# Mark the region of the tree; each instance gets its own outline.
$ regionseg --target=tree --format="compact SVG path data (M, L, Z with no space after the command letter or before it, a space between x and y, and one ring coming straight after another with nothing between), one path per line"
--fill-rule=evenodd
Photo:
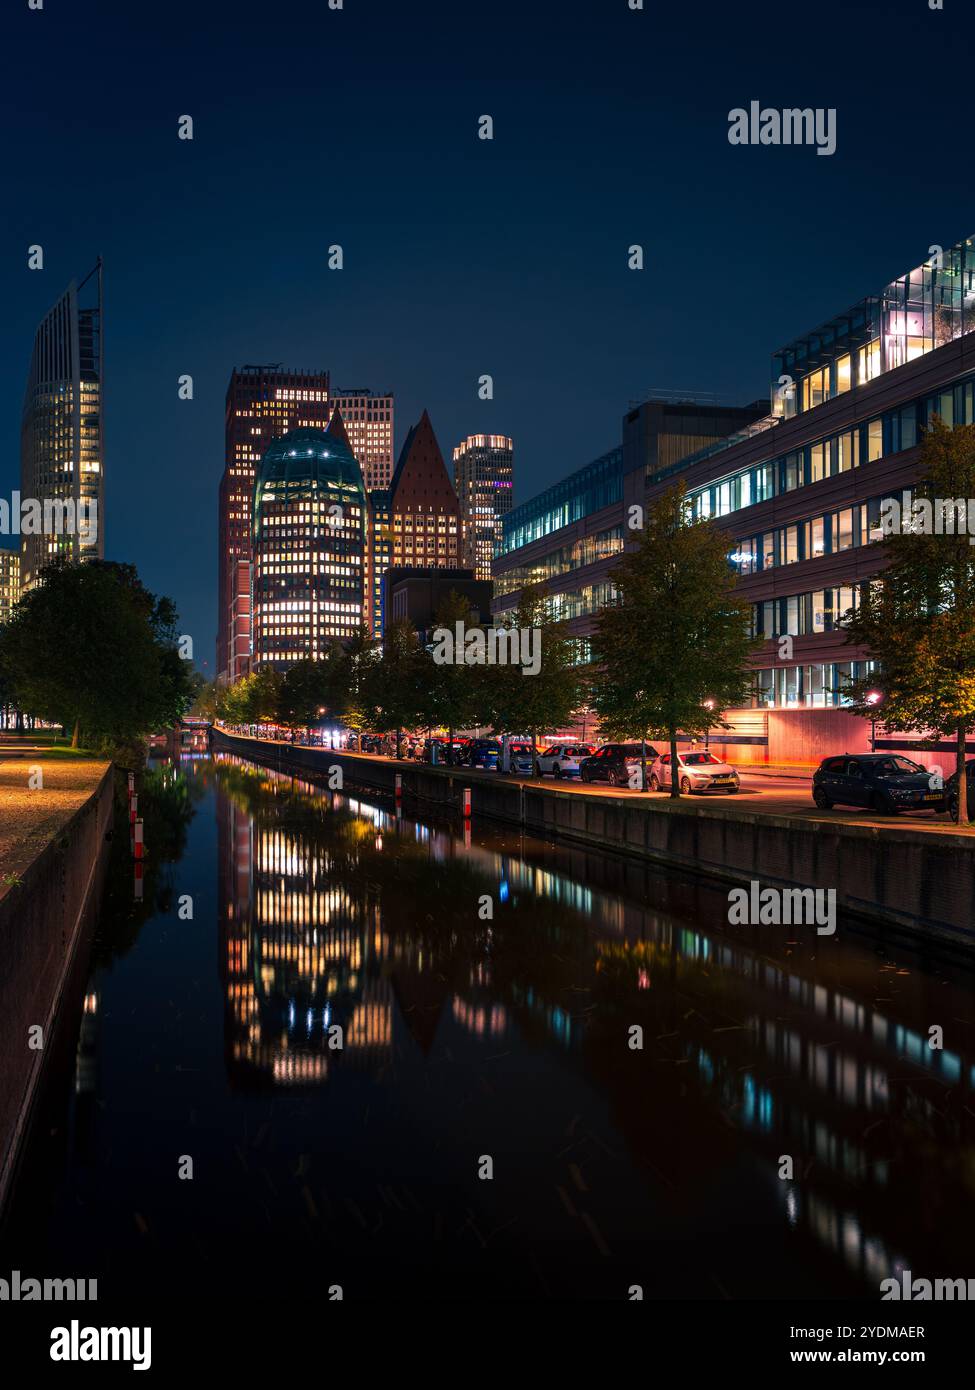
M667 738L673 767L677 766L677 734L701 735L722 723L720 710L746 700L750 690L749 656L760 644L748 635L749 604L735 594L736 576L728 560L728 538L711 520L690 521L682 486L665 492L647 511L640 545L625 555L611 573L617 600L601 611L593 641L593 703L604 731L612 738ZM677 776L671 778L671 797L681 795Z
M880 710L886 727L897 731L922 730L930 740L953 735L958 788L959 825L969 822L966 769L966 738L975 723L975 548L964 524L959 530L956 510L942 510L938 504L959 502L967 520L975 493L975 425L949 429L936 417L923 439L920 458L921 475L909 514L898 518L892 506L884 516L886 568L861 590L859 606L845 617L847 640L866 648L880 667L868 678L850 684L849 691L857 714L875 718ZM880 702L867 698L879 691Z
M575 647L564 623L551 620L548 614L547 589L542 583L524 587L518 606L504 613L504 628L526 634L537 660L537 672L526 668L525 661L528 654L521 643L522 664L505 663L488 668L488 683L492 724L496 730L523 731L530 735L532 746L532 776L537 772L537 736L546 730L559 728L567 724L579 707L582 696L582 674L575 660Z
M278 686L275 716L276 722L293 731L299 728L305 728L317 721L319 710L324 707L327 690L327 679L321 663L305 657L287 668Z
M190 715L197 718L205 719L212 723L222 711L223 688L214 680L209 681L197 673L194 683L194 695L189 711Z
M183 716L193 696L190 664L179 654L176 611L170 599L153 595L143 586L133 565L90 560L82 565L55 565L42 571L41 581L23 596L0 633L0 666L5 669L18 706L34 715L72 728L72 746L78 746L82 735L90 746L117 747L136 743L155 730L173 726Z
M396 758L400 757L401 737L404 726L411 726L421 718L423 694L431 664L427 655L420 647L416 630L407 618L393 621L384 635L382 657L369 668L367 680L368 698L366 702L375 712L375 729L379 733L396 732Z
M282 675L272 667L263 666L241 678L225 691L221 703L222 716L228 723L238 725L244 724L277 722L282 686Z
M355 635L344 643L333 659L335 663L330 672L330 687L344 723L350 728L360 733L372 729L376 718L374 703L374 667L381 657L376 644L364 624Z
M448 731L448 756L452 756L455 730L476 726L483 711L483 668L454 661L436 662L430 653L426 653L420 703L423 718L430 727L443 727ZM479 626L473 622L470 600L452 589L442 600L435 613L436 629L445 629L454 634L457 622L463 624L465 632L474 632Z

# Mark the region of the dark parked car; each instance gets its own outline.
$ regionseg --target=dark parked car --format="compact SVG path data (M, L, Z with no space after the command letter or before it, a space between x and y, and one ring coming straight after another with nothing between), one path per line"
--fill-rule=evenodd
M501 753L501 746L499 740L489 739L473 739L465 751L464 765L474 768L479 768L496 771L499 765Z
M417 755L417 760L427 763L434 763L433 750L436 746L436 764L442 766L459 766L463 764L466 750L470 740L455 738L451 744L444 738L425 739L421 750Z
M947 787L933 788L931 774L922 766L901 754L864 754L825 758L813 776L813 800L823 810L837 804L858 806L886 813L922 809L938 812L945 810L947 805Z
M634 786L638 789L641 760L641 745L637 743L608 743L580 762L580 780L588 783L604 781L613 786L631 786L631 771L635 766ZM648 744L646 748L646 761L649 775L649 767L659 755L655 748Z
M968 821L975 821L975 759L966 762L967 802ZM953 820L957 822L958 816L958 775L956 771L945 783L949 811Z

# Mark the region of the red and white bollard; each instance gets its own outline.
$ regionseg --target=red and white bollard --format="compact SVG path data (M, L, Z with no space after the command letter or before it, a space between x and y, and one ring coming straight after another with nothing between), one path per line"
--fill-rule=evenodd
M471 788L463 788L463 815L465 819L469 819L471 815Z
M137 818L137 795L130 793L129 800L129 816L130 824L133 826Z
M130 771L128 774L127 782L128 786L128 794L130 798L134 795L135 782L134 773Z
M402 774L396 772L395 777L395 795L397 802L402 798Z
M133 850L135 859L139 861L143 859L144 855L143 826L143 822L142 818L137 818L134 823L134 843Z
M144 865L141 860L134 865L134 900L137 902L143 902L143 883Z

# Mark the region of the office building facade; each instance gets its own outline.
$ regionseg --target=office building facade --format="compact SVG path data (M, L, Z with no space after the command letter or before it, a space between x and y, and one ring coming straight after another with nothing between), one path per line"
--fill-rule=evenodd
M472 569L447 570L440 568L390 567L383 577L385 619L387 627L398 620L407 619L416 630L423 646L433 641L432 632L436 625L436 616L442 604L453 594L464 598L469 602L472 626L491 626L491 603L493 588L491 581L478 578Z
M31 588L44 566L54 563L75 563L104 556L104 470L102 404L104 370L102 333L103 313L102 263L101 258L80 283L73 282L41 322L36 332L23 405L21 433L21 500L40 503L43 529L21 536L21 587Z
M678 480L685 486L694 516L713 518L729 535L729 558L741 577L741 592L752 604L752 630L765 641L756 658L752 711L764 715L764 744L743 745L737 756L806 761L867 746L870 725L845 711L848 681L870 673L870 654L846 642L841 619L858 601L860 589L882 565L880 510L885 497L899 498L916 483L922 435L936 415L951 427L974 422L975 412L975 244L970 238L946 250L775 353L772 362L772 412L761 428L712 446L649 478L648 501ZM745 723L740 711L727 714L736 726ZM908 738L888 742L917 746Z
M394 398L392 393L375 393L365 388L336 388L332 394L332 406L340 410L350 444L361 469L367 492L389 488L392 476L394 457Z
M321 659L335 640L354 638L365 620L367 601L368 532L366 495L361 473L339 415L336 411L326 431L302 427L272 441L262 458L254 489L252 569L252 663L255 670L266 665L282 670L302 659Z
M330 372L294 370L275 364L234 369L227 390L225 424L225 467L219 491L217 670L221 681L232 682L248 671L253 645L250 605L251 583L251 532L254 484L258 465L274 439L300 428L326 430L337 406L341 411L345 433L367 485L378 488L389 484L393 454L394 400L392 393L376 393L366 388L332 390Z
M740 408L690 402L648 401L629 410L623 421L620 444L502 517L500 543L492 567L495 586L494 611L498 615L517 605L525 585L546 584L550 616L566 623L570 634L577 638L580 661L585 659L598 612L615 597L610 573L626 547L638 533L629 526L630 507L645 503L648 478L663 464L668 467L704 443L722 438L730 430L749 427L767 407L762 403Z
M14 607L19 600L21 592L21 556L17 550L0 549L0 626L9 621Z
M514 493L513 458L513 440L506 435L470 435L453 450L454 480L465 530L464 563L475 571L478 579L490 579L494 552L501 539L502 518L512 510Z
M721 421L717 412L693 427L691 406L675 405L689 426L683 439L666 439L652 402L625 416L623 446L517 509L504 520L500 553L494 561L496 611L515 603L522 584L543 579L551 588L551 606L585 641L603 606L614 598L610 575L620 553L639 536L627 527L630 505L647 506L678 482L686 490L691 516L712 519L728 536L729 562L740 576L740 592L751 604L751 630L763 643L753 660L753 692L745 708L722 712L731 729L712 733L711 744L737 761L814 762L833 752L862 751L869 746L870 724L849 712L849 683L871 672L871 654L847 642L842 619L883 564L881 506L888 497L900 500L917 482L923 434L936 415L950 427L975 423L975 240L967 238L772 354L771 407L746 407L737 423L688 451L696 427L706 434ZM882 733L877 746L920 749L919 736Z
M428 414L424 411L420 421L410 429L401 451L390 489L389 512L392 541L392 562L395 566L460 569L463 550L464 532L459 502L442 457Z

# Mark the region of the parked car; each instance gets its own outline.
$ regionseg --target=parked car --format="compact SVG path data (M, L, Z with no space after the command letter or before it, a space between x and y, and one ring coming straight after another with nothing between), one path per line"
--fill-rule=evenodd
M968 819L975 822L975 759L966 762L967 804ZM945 787L949 812L953 821L958 822L958 772L947 779Z
M436 761L438 765L447 766L460 766L463 762L466 748L471 740L464 738L456 738L450 743L446 738L439 738L426 739L419 754L419 760L426 763L433 763L433 749L436 745Z
M604 781L614 786L633 786L638 789L641 766L641 745L637 743L607 743L591 755L580 760L580 781L588 783ZM656 749L648 744L645 749L648 768L659 756ZM637 775L631 780L631 772L635 766Z
M511 774L529 776L533 774L532 749L530 742L513 741L509 743L510 763Z
M948 802L948 787L932 788L930 773L923 766L901 755L889 754L862 754L825 758L813 776L813 798L818 808L827 809L836 804L858 806L886 813L896 813L903 810L925 809L938 812L946 809Z
M501 750L500 742L495 739L473 739L465 750L464 765L473 768L481 768L486 770L497 771L500 764Z
M537 756L537 771L539 775L550 774L557 778L570 775L578 776L581 759L592 755L596 745L579 743L553 743Z
M717 792L733 794L738 792L740 784L738 774L734 767L722 761L707 751L679 751L677 755L677 783L681 793L698 793ZM671 754L660 755L654 762L649 778L650 791L672 788Z

